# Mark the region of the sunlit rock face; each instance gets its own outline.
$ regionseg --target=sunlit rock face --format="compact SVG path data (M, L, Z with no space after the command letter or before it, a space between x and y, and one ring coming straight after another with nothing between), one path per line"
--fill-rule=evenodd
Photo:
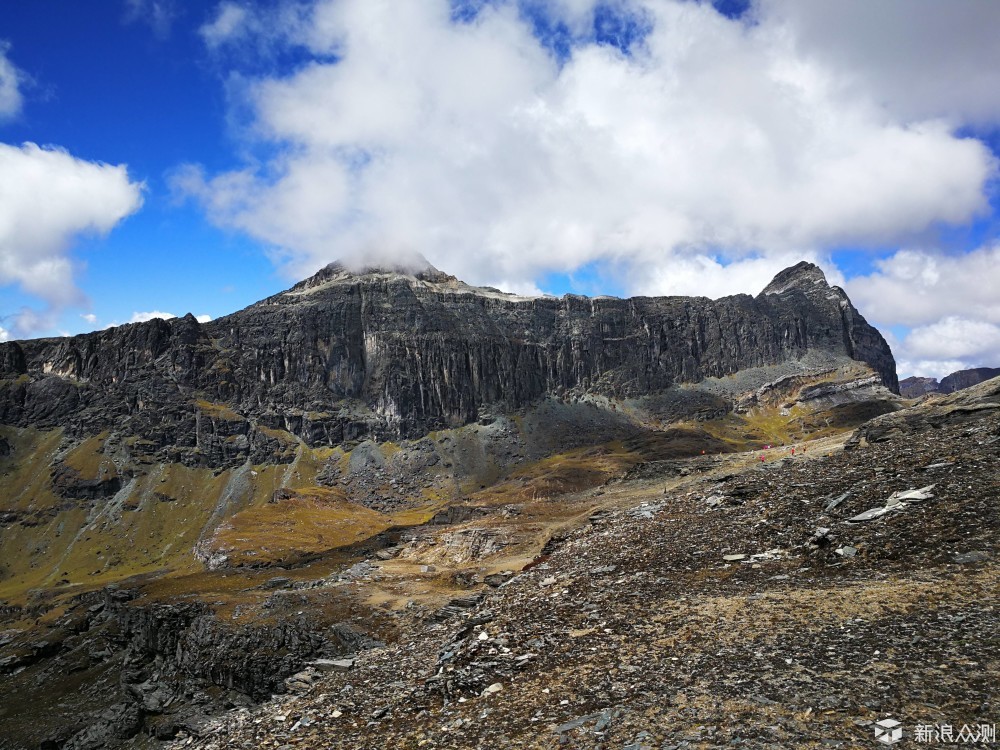
M521 408L545 396L601 395L616 398L641 397L675 385L730 375L744 369L813 358L851 358L868 363L891 390L898 391L894 359L883 337L865 321L841 289L829 286L820 268L805 262L784 271L758 296L739 295L715 300L697 297L522 297L467 285L417 257L404 263L334 263L288 290L226 317L202 325L192 317L150 321L72 337L0 343L0 424L65 428L69 434L84 435L110 429L142 436L151 451L165 451L186 464L221 465L274 457L277 448L267 429L285 430L312 445L333 445L354 439L408 437L477 420L484 410Z

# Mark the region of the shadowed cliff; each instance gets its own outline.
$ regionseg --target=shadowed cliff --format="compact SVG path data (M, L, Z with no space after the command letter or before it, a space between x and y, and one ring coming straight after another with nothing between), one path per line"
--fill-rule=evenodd
M260 432L225 434L229 408L265 427L287 431L311 445L334 445L352 439L408 437L477 420L483 410L516 409L547 395L596 394L621 398L655 393L676 384L729 375L743 369L798 360L808 353L849 357L869 364L891 390L898 391L894 359L883 337L858 313L842 290L828 285L820 268L804 262L781 273L759 296L738 295L715 300L683 297L589 298L577 296L527 298L469 286L427 265L421 269L374 268L351 270L334 263L291 289L204 326L191 316L128 325L69 338L0 343L0 423L43 428L61 426L76 436L121 428L184 454L199 449L211 464L225 458L199 440L202 418L214 420L214 434L230 441L243 456L273 453L273 442Z

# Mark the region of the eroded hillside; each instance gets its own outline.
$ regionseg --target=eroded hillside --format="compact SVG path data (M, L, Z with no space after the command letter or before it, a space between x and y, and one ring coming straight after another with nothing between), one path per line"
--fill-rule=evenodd
M900 722L905 740L951 734L974 747L990 745L997 707L994 687L1000 677L996 559L1000 485L1000 383L999 378L956 397L874 419L846 442L832 437L782 449L760 464L757 452L663 466L663 473L561 498L581 511L579 521L520 571L505 575L432 614L409 614L407 638L360 653L334 673L311 667L287 681L290 694L196 728L175 747L250 748L275 744L299 747L506 748L872 747L884 719Z
M783 273L756 299L527 299L471 287L430 268L414 274L381 269L357 276L334 264L287 292L203 327L192 318L134 325L69 339L0 343L0 684L13 698L0 709L0 747L97 748L202 733L213 715L288 689L287 679L318 659L332 659L421 638L427 623L444 623L477 609L482 594L533 568L599 517L620 515L637 500L750 470L794 444L832 450L857 424L900 408L891 354L882 339L813 265L802 264Z

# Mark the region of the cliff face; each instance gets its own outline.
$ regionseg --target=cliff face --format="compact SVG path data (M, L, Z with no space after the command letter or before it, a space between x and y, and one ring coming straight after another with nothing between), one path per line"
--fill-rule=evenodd
M910 377L900 382L900 391L903 396L909 398L915 398L930 393L951 393L968 388L1000 375L1000 368L981 367L958 371L952 373L942 378L940 382L935 378L919 377Z
M704 298L524 298L466 285L429 266L418 270L376 269L354 272L334 263L291 289L227 317L202 325L192 317L151 321L68 338L0 343L0 424L62 428L77 436L109 429L140 436L160 449L174 450L183 462L219 464L234 460L280 458L281 447L270 431L285 430L311 445L334 444L363 437L408 437L476 420L482 411L522 407L545 395L593 393L614 397L639 397L681 383L728 375L745 368L776 364L818 353L845 356L869 363L891 390L898 390L893 357L883 337L863 319L840 288L829 286L818 267L803 263L781 273L758 297L739 295L714 301Z

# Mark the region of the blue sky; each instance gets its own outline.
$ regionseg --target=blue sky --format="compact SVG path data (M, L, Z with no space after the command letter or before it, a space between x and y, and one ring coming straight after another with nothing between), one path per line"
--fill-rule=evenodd
M416 251L465 280L524 293L703 294L757 293L779 269L805 258L819 263L891 341L903 374L943 375L958 367L1000 364L997 156L1000 152L1000 4L961 0L845 0L835 3L649 0L436 0L404 5L386 0L225 0L104 0L95 3L37 0L0 5L0 339L81 332L160 314L221 316L282 289L336 257Z

